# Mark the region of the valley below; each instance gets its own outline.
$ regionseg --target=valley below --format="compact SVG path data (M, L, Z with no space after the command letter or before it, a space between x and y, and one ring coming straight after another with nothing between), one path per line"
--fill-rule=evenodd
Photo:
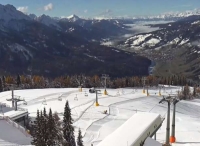
M145 57L151 60L155 65L153 70L150 74L158 76L164 76L169 77L167 76L181 75L194 80L198 79L198 75L200 74L199 59L199 53L200 47L199 39L200 41L199 34L199 25L195 25L199 23L199 16L192 18L189 23L186 18L183 22L181 21L174 22L168 21L159 21L137 22L133 24L126 24L129 26L130 34L126 34L118 38L114 38L113 40L109 40L106 45L111 47L115 47L122 50ZM183 24L188 24L187 29Z

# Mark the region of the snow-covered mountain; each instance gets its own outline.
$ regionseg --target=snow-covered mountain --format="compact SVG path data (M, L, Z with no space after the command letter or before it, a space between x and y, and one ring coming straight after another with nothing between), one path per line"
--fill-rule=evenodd
M135 49L158 49L164 46L168 45L172 45L181 46L187 44L194 44L194 42L198 42L200 39L200 15L196 15L198 16L190 16L178 21L172 23L151 25L149 26L155 27L159 27L160 29L156 31L148 33L138 34L131 37L127 39L124 43L125 46ZM199 43L197 46L199 46L200 47Z
M73 14L74 15L70 15L69 17L66 18L70 21L68 22L74 22L78 20L80 20L80 19L77 15Z
M133 16L135 17L129 16L121 16L109 17L101 16L93 18L93 20L117 20L124 23L133 23L139 21L158 21L162 20L169 21L175 21L191 16L196 15L200 15L200 9L196 9L194 10L182 12L170 12L158 15L146 16Z
M13 74L20 73L29 73L30 65L33 69L33 73L48 76L59 76L65 74L69 75L82 73L91 75L95 74L99 74L99 72L104 72L116 77L125 75L129 76L141 74L146 75L148 74L148 67L150 64L150 60L136 55L134 56L123 51L117 52L115 48L111 49L105 46L98 45L98 40L109 37L119 35L119 33L126 33L126 29L122 28L124 25L113 20L106 21L108 20L95 21L79 19L75 16L71 17L68 19L58 19L44 15L37 17L34 15L27 15L17 10L13 6L9 5L3 6L2 4L0 7L0 64L0 72L7 74L9 73ZM78 20L71 22L66 20ZM135 66L130 67L134 62ZM117 65L121 68L116 68Z
M196 10L181 12L170 12L156 16L151 16L147 18L161 18L165 19L170 18L183 18L188 17L194 15L200 15L200 9L194 9Z

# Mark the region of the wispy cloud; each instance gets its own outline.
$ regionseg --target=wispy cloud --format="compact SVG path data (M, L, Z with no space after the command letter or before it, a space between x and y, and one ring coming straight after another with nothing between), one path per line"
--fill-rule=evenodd
M23 7L18 7L17 10L23 12L23 13L27 13L28 9L28 6L21 6Z
M111 9L107 9L105 10L99 14L97 15L100 16L108 16L112 15L113 11Z
M54 4L50 3L45 6L44 7L44 11L51 11L53 9L53 5Z
M88 12L87 8L85 11L84 9L84 13L87 13Z

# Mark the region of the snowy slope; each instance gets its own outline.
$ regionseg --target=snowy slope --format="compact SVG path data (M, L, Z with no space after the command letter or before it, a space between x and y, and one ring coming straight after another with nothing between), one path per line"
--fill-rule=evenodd
M45 106L47 110L51 107L53 111L57 111L61 119L62 117L66 100L68 100L72 111L72 116L74 120L75 132L76 137L78 128L81 128L84 138L84 146L91 146L91 142L95 146L115 130L123 124L127 120L137 112L147 112L158 113L162 116L166 116L167 108L167 104L157 104L162 99L158 95L158 88L153 88L149 89L150 96L148 97L142 93L142 89L137 88L133 89L108 89L109 96L101 95L99 97L99 107L94 106L95 100L95 94L88 93L88 89L83 89L83 92L78 92L78 89L74 88L68 88L64 89L47 89L25 90L19 90L14 92L15 95L19 95L27 101L27 105L23 105L23 103L18 103L19 107L27 109L30 113L30 116L34 118L36 115L36 109L42 110ZM177 104L176 123L176 135L177 143L173 144L173 146L199 146L200 128L200 120L199 116L200 110L199 99L188 101L182 101ZM157 140L162 143L166 142L165 141L166 119L162 126L159 130L157 134ZM169 87L167 86L161 90L162 95L175 94L182 89L179 87ZM6 101L6 99L11 97L11 91L0 93L0 102L6 103L11 105L11 103ZM106 109L109 114L102 114ZM57 100L61 97L62 101ZM173 106L172 105L171 112L172 113ZM101 90L103 94L103 89L101 89ZM46 104L43 104L45 100Z
M70 21L68 22L74 22L78 20L80 20L80 18L76 15L74 14L69 16L66 18Z

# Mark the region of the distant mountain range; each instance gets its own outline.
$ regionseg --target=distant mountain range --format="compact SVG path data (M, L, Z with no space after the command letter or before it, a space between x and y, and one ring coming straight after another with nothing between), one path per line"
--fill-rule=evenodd
M182 48L189 61L193 60L197 64L194 60L199 57L200 47L199 43L200 37L200 10L190 11L182 13L170 13L157 16L147 17L96 19L84 19L74 15L64 18L52 17L45 15L37 16L34 14L27 15L19 11L12 5L0 5L0 74L14 74L18 73L23 74L36 74L48 76L57 76L67 74L78 74L83 73L89 75L107 73L114 77L138 75L148 75L148 68L151 62L147 57L158 62L165 62L177 57L173 51ZM124 24L132 24L138 21L153 21L165 20L163 21L176 21L171 23L148 25L152 27L159 27L159 30L148 33L137 34L123 41L120 41L119 45L114 47L107 47L99 44L103 41L112 38L120 37L123 35L132 33L129 26ZM197 75L200 71L197 65L190 65L194 68L186 68L186 70L193 73L189 75ZM139 57L136 53L140 54ZM177 55L181 58L180 54Z
M200 65L199 67L200 59L199 61L200 55L200 15L191 15L193 16L186 17L178 21L164 24L154 24L148 26L160 28L158 30L147 33L136 34L129 38L119 44L118 48L122 47L131 52L136 52L153 60L157 62L157 64L162 64L156 70L160 70L160 74L164 75L166 70L167 72L171 66L171 71L167 75L179 74L183 74L192 78L196 78L200 73ZM171 63L174 64L172 68ZM172 74L172 69L174 71Z
M193 15L177 21L175 22L163 24L153 24L148 26L154 27L158 27L160 29L159 30L148 33L138 34L131 37L127 39L124 43L125 46L138 50L139 49L143 49L141 50L148 49L155 49L159 50L161 47L169 45L173 45L180 46L184 45L195 44L195 43L200 47L197 42L200 40L200 15Z
M17 74L35 74L53 77L54 76L78 74L82 73L88 75L107 73L114 77L138 75L148 75L148 68L151 63L149 59L134 54L119 50L115 48L103 46L99 45L99 41L107 38L119 36L128 32L127 27L122 23L115 20L88 20L82 19L77 16L73 15L67 18L59 19L61 18L54 18L44 15L38 17L33 14L27 15L24 14L11 5L0 5L0 75Z

